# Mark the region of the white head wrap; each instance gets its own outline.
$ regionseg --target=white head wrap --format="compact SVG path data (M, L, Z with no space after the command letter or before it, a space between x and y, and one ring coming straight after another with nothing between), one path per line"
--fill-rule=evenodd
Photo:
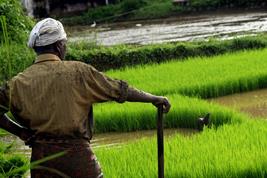
M50 18L47 18L37 23L32 30L29 37L28 45L31 49L32 48L36 46L44 46L49 45L61 40L67 40L67 36L66 34L63 26L62 23L54 19Z

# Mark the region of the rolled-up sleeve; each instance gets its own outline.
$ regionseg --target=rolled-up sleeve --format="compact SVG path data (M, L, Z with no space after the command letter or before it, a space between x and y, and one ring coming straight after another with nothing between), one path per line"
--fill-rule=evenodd
M7 95L8 91L7 92L8 88L6 83L4 86L0 87L0 116L4 115L8 110L9 104L9 100Z
M85 81L87 91L90 96L92 103L102 102L109 101L115 101L121 103L125 102L127 100L128 92L128 86L127 82L120 80L113 79L107 76L103 73L96 70L96 69L89 65L87 65L85 75L84 75L86 82Z

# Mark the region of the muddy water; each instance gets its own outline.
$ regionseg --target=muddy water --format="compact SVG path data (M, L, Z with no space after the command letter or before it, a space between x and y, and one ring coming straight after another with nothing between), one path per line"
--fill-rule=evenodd
M94 136L92 142L91 140L91 144L93 148L108 147L119 147L123 145L124 144L136 141L143 138L148 138L155 137L157 133L156 130L150 130L146 131L142 131L123 133L113 133L99 134ZM176 134L180 134L185 136L189 136L193 134L197 133L197 131L192 129L164 129L164 137L169 137Z
M267 119L267 89L264 89L260 90L249 92L227 96L211 99L209 101L233 108L239 111L247 113L252 116L255 117L262 117Z
M254 35L260 32L267 32L267 11L257 12L242 12L228 13L218 13L202 15L198 15L165 19L150 21L145 21L121 23L98 25L97 23L95 29L89 26L85 27L80 27L68 28L67 30L70 35L70 41L78 41L82 40L94 42L98 44L104 45L127 44L146 44L167 42L180 41L204 40L213 37L224 39L247 35Z
M91 142L91 145L93 149L102 148L102 147L109 148L114 148L114 147L118 148L124 145L125 144L133 142L143 138L151 138L156 136L156 130L151 130L147 131L142 131L123 133L111 133L99 134L95 134ZM0 142L11 143L13 143L14 147L12 148L14 149L18 152L30 157L31 151L29 147L24 145L24 141L23 143L19 138L11 135L7 135L9 136L0 137ZM180 134L185 136L189 136L193 134L197 133L197 131L192 129L165 129L164 132L164 136L167 137L171 136L175 134Z

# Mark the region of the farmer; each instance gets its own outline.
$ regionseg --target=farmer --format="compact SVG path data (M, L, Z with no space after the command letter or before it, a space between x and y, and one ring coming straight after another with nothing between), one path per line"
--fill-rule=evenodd
M163 105L164 112L168 112L170 108L170 104L167 98L160 96L155 96L128 86L126 82L119 80L111 79L91 66L81 62L73 61L62 61L65 57L67 37L63 27L59 21L48 18L37 23L31 32L29 39L28 46L33 49L37 53L37 57L34 63L28 68L24 72L20 73L2 87L0 89L0 127L18 136L28 144L32 149L31 162L59 153L64 155L41 163L31 169L31 178L58 177L87 178L103 177L100 167L95 156L90 148L89 141L92 136L91 130L92 124L92 105L99 102L114 101L121 103L126 101L151 103L156 106ZM10 120L6 114L4 114L10 109L15 118L17 123Z

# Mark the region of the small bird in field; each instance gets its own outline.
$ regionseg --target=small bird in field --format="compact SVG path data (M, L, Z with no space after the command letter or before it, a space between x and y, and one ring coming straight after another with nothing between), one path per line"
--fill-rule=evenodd
M89 26L93 28L96 27L96 22L94 20L93 24L92 24Z

